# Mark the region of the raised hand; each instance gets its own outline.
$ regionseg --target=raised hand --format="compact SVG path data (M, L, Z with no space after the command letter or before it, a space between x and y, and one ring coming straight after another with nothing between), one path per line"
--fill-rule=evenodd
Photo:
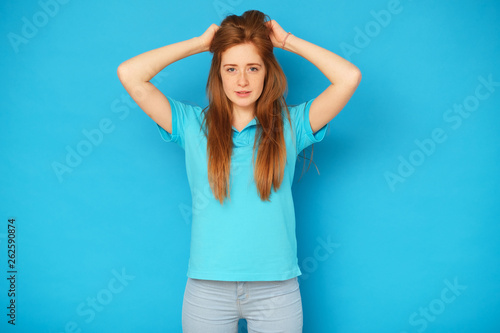
M199 36L200 41L203 47L203 51L208 51L210 48L211 43L216 32L219 28L219 26L213 23L209 27L201 36Z
M270 38L272 42L274 47L276 47L280 48L283 46L283 42L288 33L274 20L271 20L264 23L271 29L270 35Z

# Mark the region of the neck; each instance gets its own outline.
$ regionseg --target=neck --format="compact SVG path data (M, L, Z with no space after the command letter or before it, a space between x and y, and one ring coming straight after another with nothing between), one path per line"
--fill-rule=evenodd
M237 107L233 107L233 118L237 120L243 119L253 119L255 116L254 108L253 107L243 108Z
M233 118L232 125L240 131L241 130L255 117L255 113L252 105L251 107L245 108L233 107Z

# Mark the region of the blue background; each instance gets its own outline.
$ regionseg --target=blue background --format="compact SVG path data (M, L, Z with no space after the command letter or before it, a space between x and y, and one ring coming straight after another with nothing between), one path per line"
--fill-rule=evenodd
M1 2L0 179L0 319L1 332L181 332L181 310L189 253L191 200L181 147L163 142L153 121L132 102L116 76L118 64L140 53L202 34L211 23L219 23L226 13L242 14L246 9L259 9L297 36L344 56L361 69L362 83L345 109L332 121L324 141L314 145L314 165L299 181L303 160L299 158L293 190L296 208L299 263L304 273L300 280L304 314L304 332L500 332L499 198L500 80L500 3L496 1L360 1L260 1L238 0L203 1L67 1L55 7L52 1L5 1ZM171 64L152 81L166 94L182 101L206 106L205 88L211 56L207 51ZM287 76L289 85L288 103L297 104L318 96L330 83L316 67L296 54L277 49L275 53ZM7 218L16 218L16 327L7 324ZM463 102L470 112L455 113ZM480 78L496 82L487 89ZM79 148L79 157L66 158Z

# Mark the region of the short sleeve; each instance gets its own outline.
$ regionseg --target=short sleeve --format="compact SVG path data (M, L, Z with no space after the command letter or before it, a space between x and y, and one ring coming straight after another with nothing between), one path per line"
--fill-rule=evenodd
M157 125L160 135L163 140L167 142L174 142L181 146L184 150L186 128L189 123L196 120L197 112L196 107L181 102L173 99L167 96L171 108L172 118L172 132L171 134L168 132L158 124Z
M323 140L326 134L328 123L323 126L322 128L315 132L312 130L309 119L309 115L310 107L314 99L295 106L289 107L290 114L293 125L293 129L295 134L296 140L297 155L304 149L315 143L317 143Z

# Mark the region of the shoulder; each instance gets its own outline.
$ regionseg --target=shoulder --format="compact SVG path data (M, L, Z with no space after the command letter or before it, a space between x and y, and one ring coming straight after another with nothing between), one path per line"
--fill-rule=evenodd
M204 121L205 116L204 109L200 106L194 102L190 101L182 100L178 100L168 96L167 97L171 107L172 117L172 123L178 128L178 132L181 136L186 131L194 130L198 131L201 127L205 126Z
M309 118L309 110L314 98L309 100L308 100L299 104L293 104L287 105L287 108L289 112L290 116L290 120L292 124L297 125L304 122L304 120ZM286 117L286 112L285 114L285 119Z
M175 112L179 116L185 117L192 118L192 117L197 118L202 114L202 107L196 103L191 101L185 100L181 100L175 99L169 96L166 96L168 100L171 107L172 112Z

